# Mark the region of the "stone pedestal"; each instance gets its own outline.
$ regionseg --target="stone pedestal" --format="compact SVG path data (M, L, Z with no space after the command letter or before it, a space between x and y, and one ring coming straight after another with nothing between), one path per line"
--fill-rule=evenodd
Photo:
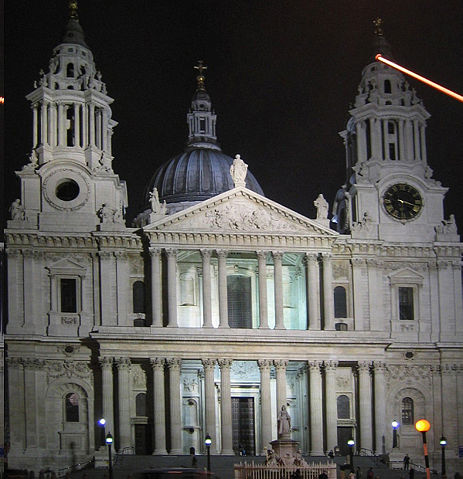
M275 457L284 463L285 466L291 466L295 464L295 459L299 458L300 454L299 449L299 442L289 439L279 439L273 441L270 443L274 452Z

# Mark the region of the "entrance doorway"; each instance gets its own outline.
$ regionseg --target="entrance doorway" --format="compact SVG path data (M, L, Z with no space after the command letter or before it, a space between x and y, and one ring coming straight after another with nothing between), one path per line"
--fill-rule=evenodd
M341 455L345 456L349 455L350 451L350 447L347 445L347 441L353 437L353 431L352 427L339 426L337 429L337 441L340 452Z
M151 428L149 424L135 424L135 454L140 455L147 455L152 452L151 443Z
M254 408L254 398L250 397L232 397L232 420L233 442L233 448L236 454L243 452L247 455L255 455L255 431Z

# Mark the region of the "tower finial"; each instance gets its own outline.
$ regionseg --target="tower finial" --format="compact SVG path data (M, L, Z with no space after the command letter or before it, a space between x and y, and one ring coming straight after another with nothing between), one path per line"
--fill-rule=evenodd
M207 70L207 66L205 66L203 60L198 60L197 64L198 65L194 66L194 69L198 70L199 74L196 78L197 82L197 89L205 91L205 77L203 73L203 71Z
M383 31L382 27L383 21L380 17L378 17L374 20L373 21L374 26L375 24L375 29L374 31L375 35L379 36L383 36Z
M78 5L77 0L69 0L69 6L70 18L77 19L78 19L78 15L77 11L78 9Z

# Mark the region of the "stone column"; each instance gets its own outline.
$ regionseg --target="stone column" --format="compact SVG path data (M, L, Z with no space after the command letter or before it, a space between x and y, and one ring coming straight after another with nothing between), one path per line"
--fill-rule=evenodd
M372 435L373 431L372 414L372 394L370 369L371 363L367 361L358 361L359 385L359 399L360 421L360 447L372 451L373 449L373 440Z
M42 145L47 145L48 143L48 133L47 128L48 124L47 115L47 105L44 100L41 105L41 141Z
M9 383L8 388L10 423L10 443L12 450L20 451L24 451L26 447L26 425L25 402L24 377L24 360L20 358L10 357L6 359L8 366L8 375Z
M374 361L374 380L375 402L374 406L375 414L376 435L375 440L375 452L377 455L385 453L385 423L386 419L385 404L384 397L385 399L385 372L386 368L384 363L380 361Z
M151 259L151 296L152 318L152 327L163 327L162 316L162 292L161 269L161 250L157 248L149 248Z
M130 406L130 399L129 395L131 390L130 379L130 369L131 363L129 358L121 358L116 359L116 364L118 371L118 395L119 417L119 451L122 453L124 449L132 446L131 441Z
M178 455L183 454L182 441L182 427L181 408L180 385L180 376L181 360L177 358L171 358L167 360L169 372L169 386L170 408L170 420L171 444L170 455Z
M36 398L37 386L37 371L44 365L43 362L35 358L23 358L24 374L24 406L26 430L25 428L26 436L25 444L27 450L38 448L38 423Z
M442 387L441 368L440 364L436 364L429 367L432 379L432 394L434 398L442 398ZM443 416L443 410L445 406L446 408L446 403L442 401L433 401L433 414L432 427L434 431L443 431L443 426L442 422ZM435 433L433 439L434 447L434 451L439 451L441 450L439 442L441 436Z
M103 417L106 421L105 428L105 434L111 433L114 437L115 433L114 420L114 411L113 400L114 396L113 381L113 357L102 357L100 360L100 364L102 371L102 395Z
M284 323L283 302L283 292L282 269L282 264L283 252L272 252L273 259L274 265L274 285L275 307L275 329L285 329Z
M168 291L168 327L178 327L177 310L177 250L173 249L166 249L167 257L167 269Z
M276 382L277 408L277 412L281 411L281 406L284 405L286 406L287 400L286 374L286 369L288 362L287 360L275 360L274 364L276 372Z
M442 430L445 431L445 436L447 439L449 445L457 445L458 433L458 428L457 413L458 409L457 396L458 398L457 384L456 365L451 363L444 363L441 365L442 371L442 390L445 395L445 406L443 406L443 419ZM449 451L449 456L450 457L451 452Z
M309 385L310 395L310 422L311 444L311 450L310 454L313 456L324 456L323 445L323 412L322 407L323 403L322 398L322 385L321 366L323 365L322 361L314 360L308 362L310 373Z
M85 148L88 146L88 109L86 104L84 104L83 103L81 112L82 120L82 147Z
M53 148L57 146L57 106L55 103L51 103L50 106L50 112L49 110L50 118L50 144Z
M32 147L35 148L38 146L38 137L39 139L38 132L38 106L39 105L36 104L32 105L33 115L33 138Z
M166 446L165 403L164 371L165 361L163 358L153 358L150 360L153 371L153 383L154 389L153 400L154 422L154 446L153 455L167 455Z
M115 251L114 255L116 259L116 273L117 295L117 324L120 326L133 326L133 323L129 324L128 312L129 296L129 266L127 253L123 251Z
M463 422L463 364L460 363L459 367L456 372L457 376L457 390L459 393L457 399L457 420L459 425L458 431L457 444L463 444L463 426L462 428Z
M205 433L210 435L212 442L212 446L215 450L217 449L216 430L215 397L215 388L214 375L216 360L214 359L203 359L202 364L204 369L205 385Z
M267 292L267 266L266 264L267 252L263 251L257 251L258 263L259 290L259 328L264 329L269 329L268 320L268 315Z
M307 328L311 330L321 330L320 315L319 281L319 275L318 254L312 254L306 253L307 277L307 289L308 311L308 321Z
M364 304L367 297L368 299L368 286L367 282L363 280L362 273L366 264L364 258L354 258L351 259L352 270L353 290L354 291L353 298L355 325L355 330L369 330L369 319L364 317Z
M325 367L325 380L326 392L325 396L326 408L326 429L327 439L326 444L327 450L334 450L334 448L337 444L337 413L336 390L336 373L338 362L334 360L324 361Z
M260 371L261 382L260 387L261 411L261 421L262 443L262 452L265 453L267 447L272 439L271 400L270 381L271 361L266 359L262 360L258 360L258 364Z
M217 250L218 262L218 277L219 299L219 328L229 328L228 319L228 308L227 285L227 273L226 266L227 250Z
M114 300L112 288L113 286L112 282L107 280L110 278L114 278L116 274L114 256L112 252L106 251L99 251L98 254L100 258L100 284L101 296L100 294L101 302L101 324L107 326L105 325L117 326L117 318L114 309Z
M323 259L323 293L324 315L324 330L334 330L334 301L332 283L332 265L331 254L327 253L323 253L322 257Z
M89 134L90 132L89 138L90 146L95 146L95 105L90 103L89 108Z
M203 327L208 328L213 328L212 319L212 306L211 300L212 296L211 287L211 250L203 249L201 251L202 260L203 278Z
M234 455L233 445L232 422L232 413L231 390L230 370L233 362L231 359L219 359L219 363L221 374L221 418L222 448L221 455Z
M80 121L80 105L78 104L74 104L74 146L80 147L81 145Z

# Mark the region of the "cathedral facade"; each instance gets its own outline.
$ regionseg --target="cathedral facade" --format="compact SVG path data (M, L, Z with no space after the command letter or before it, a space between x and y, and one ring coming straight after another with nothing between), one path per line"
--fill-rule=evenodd
M216 137L216 118L205 84L205 66L199 62L195 90L187 118L190 133L185 151L158 168L149 185L145 210L136 217L134 226L126 226L127 189L112 166L111 139L116 122L110 117L112 101L87 45L74 6L63 38L28 97L33 114L32 149L28 163L17 173L21 183L20 197L11 206L6 232L8 314L5 339L7 372L9 464L11 468L46 469L90 460L103 446L105 434L112 433L119 453L178 455L203 452L205 435L212 436L211 453L261 455L277 434L277 411L286 406L291 418L291 438L300 442L302 452L316 457L338 449L345 455L348 439L353 438L359 454L383 454L402 459L407 452L415 463L423 463L421 439L413 423L423 417L433 424L428 438L431 461L439 464L441 435L446 435L448 467L463 470L457 447L463 446L463 320L460 241L453 216L444 219L443 201L447 190L435 179L426 159L426 109L401 74L375 61L365 67L345 131L341 133L346 149L346 181L335 197L330 224L328 202L321 196L314 198L318 216L311 220L265 197L261 187L239 155L233 159L222 152ZM397 444L392 442L392 420L400 422ZM380 30L377 35L378 48L386 51L388 46ZM102 416L107 421L104 430L96 424Z

